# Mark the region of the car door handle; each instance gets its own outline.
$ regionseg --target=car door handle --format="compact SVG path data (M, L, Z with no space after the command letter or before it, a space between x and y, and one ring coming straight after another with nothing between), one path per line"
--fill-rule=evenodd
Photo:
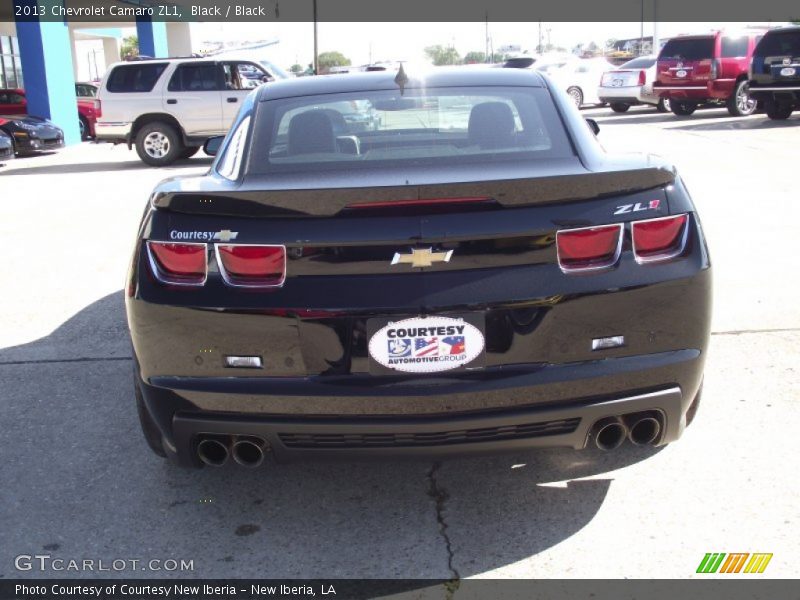
M167 99L166 102L168 104L177 104L177 100L175 99Z
M227 100L228 103L234 103L238 102L238 98L234 97L228 97Z

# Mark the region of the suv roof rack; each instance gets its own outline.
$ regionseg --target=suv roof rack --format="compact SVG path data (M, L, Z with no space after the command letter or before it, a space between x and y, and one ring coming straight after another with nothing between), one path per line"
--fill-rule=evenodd
M182 59L190 59L213 58L197 53L190 54L192 55L161 57L153 57L145 55L131 56L126 57L122 59L126 62L155 61Z

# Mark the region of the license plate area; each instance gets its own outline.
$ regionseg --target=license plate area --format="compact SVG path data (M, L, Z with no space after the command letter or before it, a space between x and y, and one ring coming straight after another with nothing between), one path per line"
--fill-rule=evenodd
M413 316L369 319L367 323L369 367L370 373L376 375L399 374L434 374L479 369L485 365L485 317L483 313L464 313L466 314Z

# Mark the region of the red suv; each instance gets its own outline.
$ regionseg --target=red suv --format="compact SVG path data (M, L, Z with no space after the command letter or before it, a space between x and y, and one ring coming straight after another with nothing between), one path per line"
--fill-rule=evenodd
M761 31L736 34L721 32L676 37L666 43L658 57L656 80L653 91L661 98L670 99L672 113L683 116L691 115L700 103L724 103L732 116L744 116L752 114L756 109L756 102L748 96L748 69L755 46L765 32Z
M95 123L102 114L100 101L96 98L84 96L79 93L77 100L77 108L81 138L86 139L95 137ZM0 115L28 115L26 92L21 89L0 89ZM85 84L77 84L75 92L80 92L80 86Z

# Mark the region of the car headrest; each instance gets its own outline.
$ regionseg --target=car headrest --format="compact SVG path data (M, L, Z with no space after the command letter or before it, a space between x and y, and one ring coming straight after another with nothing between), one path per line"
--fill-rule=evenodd
M513 114L508 104L501 102L485 102L476 105L471 109L468 126L468 136L470 144L478 145L482 148L495 148L512 147L514 143L515 124Z
M337 152L336 141L331 120L326 111L319 109L313 109L296 115L291 119L288 129L288 140L287 149L289 154L303 154Z

